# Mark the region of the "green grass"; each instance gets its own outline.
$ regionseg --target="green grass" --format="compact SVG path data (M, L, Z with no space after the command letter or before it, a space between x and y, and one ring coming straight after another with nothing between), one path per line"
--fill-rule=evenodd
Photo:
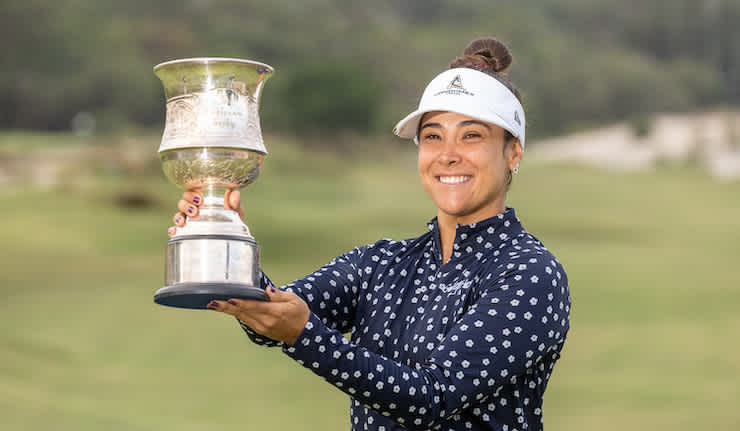
M276 351L252 346L232 319L206 311L172 309L153 305L152 295L162 284L166 230L180 193L156 172L134 176L97 172L94 183L69 182L47 189L6 185L0 193L0 346L0 430L135 430L276 429L307 430L348 428L348 400L344 395ZM527 228L556 253L568 271L573 296L572 331L545 398L545 421L547 430L702 429L737 429L740 425L740 349L735 341L740 330L740 270L736 262L740 253L740 184L719 184L691 168L664 168L654 173L624 174L567 165L547 165L525 160L508 198ZM319 151L299 151L292 141L270 139L271 151L258 182L243 192L248 225L262 247L262 267L277 282L284 283L311 271L347 249L385 237L401 238L419 235L435 211L417 181L413 150L361 152L345 158ZM22 152L27 137L34 152L42 151L54 135L15 134L0 137L6 148ZM117 195L139 189L153 205L140 210L116 206ZM142 141L154 153L157 138L143 137Z

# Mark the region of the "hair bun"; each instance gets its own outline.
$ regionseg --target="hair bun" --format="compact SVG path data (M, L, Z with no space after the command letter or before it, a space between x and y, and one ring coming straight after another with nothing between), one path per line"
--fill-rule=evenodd
M459 57L450 64L450 67L466 67L478 69L487 69L495 73L505 73L512 62L513 58L506 45L494 38L487 37L474 40L469 43L464 50L463 57Z

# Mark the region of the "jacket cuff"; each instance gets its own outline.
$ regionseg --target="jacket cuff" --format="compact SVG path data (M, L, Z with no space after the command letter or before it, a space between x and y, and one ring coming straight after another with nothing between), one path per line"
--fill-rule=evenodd
M252 329L243 322L237 318L237 320L240 326L245 332L251 341L259 345L266 347L275 347L283 345L283 342L275 340L265 336L259 334Z
M317 351L322 345L325 349L325 345L320 341L324 338L320 335L326 331L330 331L324 324L319 317L312 312L301 333L292 345L283 344L283 351L290 357L302 364L310 358L316 358Z

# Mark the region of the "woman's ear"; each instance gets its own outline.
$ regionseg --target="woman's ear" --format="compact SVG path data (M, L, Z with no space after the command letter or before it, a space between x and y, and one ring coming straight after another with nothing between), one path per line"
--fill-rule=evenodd
M507 162L509 169L513 171L518 167L521 161L523 154L523 150L519 139L516 139L507 145L507 153L506 151Z

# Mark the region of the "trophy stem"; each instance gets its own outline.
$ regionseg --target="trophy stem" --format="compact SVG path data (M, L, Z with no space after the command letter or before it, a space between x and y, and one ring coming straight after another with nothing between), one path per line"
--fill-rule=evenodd
M179 230L179 234L200 234L204 232L194 230L202 227L211 227L210 233L217 234L234 234L242 236L246 235L251 237L249 230L236 211L224 208L224 196L228 188L224 186L208 184L201 189L204 199L203 203L199 209L199 215L195 218L188 217L187 225Z
M204 201L200 211L207 210L220 209L224 209L224 198L227 188L219 185L209 184L204 187L203 191Z

